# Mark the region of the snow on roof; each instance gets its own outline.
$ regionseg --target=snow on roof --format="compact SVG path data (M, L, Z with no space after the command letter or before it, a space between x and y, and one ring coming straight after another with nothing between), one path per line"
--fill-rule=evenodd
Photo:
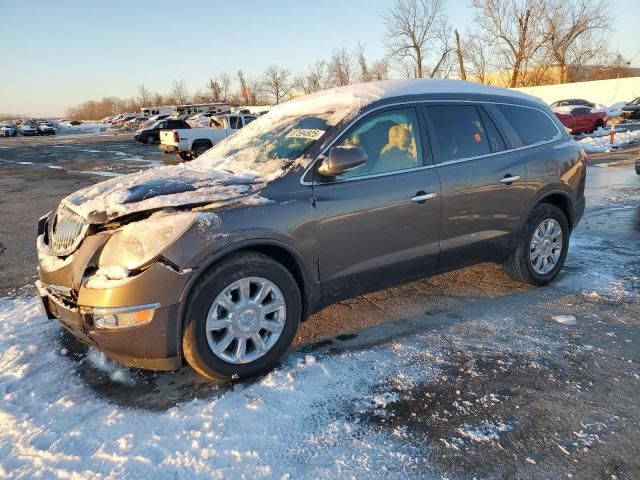
M271 112L277 111L283 115L290 115L314 113L323 113L327 111L326 105L339 106L363 106L378 100L410 95L433 94L474 94L496 95L533 101L541 104L545 103L538 98L518 91L485 85L478 83L459 80L424 79L417 79L413 80L391 80L365 83L332 88L292 100L272 108Z

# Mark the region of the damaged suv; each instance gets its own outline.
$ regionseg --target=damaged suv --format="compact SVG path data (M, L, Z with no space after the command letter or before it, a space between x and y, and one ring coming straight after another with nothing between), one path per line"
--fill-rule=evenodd
M39 220L39 292L49 318L57 318L75 337L127 365L158 370L178 369L185 360L201 374L218 382L256 375L271 369L293 341L300 322L324 306L360 294L478 262L499 261L516 281L544 286L559 273L567 253L569 236L583 214L586 167L582 153L550 110L537 99L521 93L458 81L419 80L379 82L329 90L281 104L191 163L155 168L88 187L64 198L57 209Z

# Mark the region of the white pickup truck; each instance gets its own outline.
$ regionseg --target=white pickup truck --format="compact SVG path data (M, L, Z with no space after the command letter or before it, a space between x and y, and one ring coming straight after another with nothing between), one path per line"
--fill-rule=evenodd
M165 130L160 132L160 149L165 153L175 153L183 160L188 160L196 158L201 155L214 145L220 141L257 118L255 115L246 115L228 114L211 117L211 128L195 128L187 129Z

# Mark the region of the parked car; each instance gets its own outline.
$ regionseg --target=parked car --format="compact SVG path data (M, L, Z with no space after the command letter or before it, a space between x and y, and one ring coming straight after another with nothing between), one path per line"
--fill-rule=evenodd
M38 134L37 129L33 123L24 123L20 126L19 130L20 134L24 136L33 136Z
M160 141L160 132L165 129L188 129L192 127L184 120L172 119L163 119L151 123L136 131L134 135L134 139L147 144L152 145L159 141Z
M553 107L578 106L578 105L585 106L591 108L595 108L596 104L592 102L582 99L566 99L564 100L559 100L553 103L549 106Z
M640 175L640 154L639 154L635 161L635 170L638 175Z
M0 127L0 136L5 137L15 137L17 134L17 128L12 124L5 124L1 126Z
M219 142L256 119L257 117L253 115L244 115L228 114L211 117L211 128L191 128L187 130L180 129L172 130L165 130L160 133L160 139L161 143L160 148L164 153L176 153L181 159L186 160L197 158Z
M543 286L557 277L567 255L570 235L584 213L586 166L579 148L547 106L537 99L519 92L459 81L418 80L382 82L331 89L279 105L193 162L146 171L83 189L63 199L56 211L41 217L38 227L39 280L37 284L48 318L57 318L75 337L125 364L158 370L176 369L186 360L196 371L213 380L225 381L258 375L272 368L294 339L299 323L325 306L350 297L479 262L498 261L516 281Z
M640 97L638 97L633 100L621 108L620 113L620 118L627 120L636 119L640 119Z
M148 118L147 123L148 124L154 123L155 121L167 118L171 115L163 114L159 114Z
M54 135L57 133L56 132L53 126L47 123L39 123L36 128L37 130L37 134L40 135Z
M607 121L606 112L594 110L589 107L572 105L573 106L556 107L552 109L564 126L570 130L572 134L591 133L600 128L604 128Z

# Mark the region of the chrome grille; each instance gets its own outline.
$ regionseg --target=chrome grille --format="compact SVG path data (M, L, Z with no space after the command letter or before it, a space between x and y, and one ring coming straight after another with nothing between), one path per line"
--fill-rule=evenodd
M49 245L53 253L58 256L67 256L75 251L84 238L88 227L83 218L75 213L65 206L60 206L49 222Z

